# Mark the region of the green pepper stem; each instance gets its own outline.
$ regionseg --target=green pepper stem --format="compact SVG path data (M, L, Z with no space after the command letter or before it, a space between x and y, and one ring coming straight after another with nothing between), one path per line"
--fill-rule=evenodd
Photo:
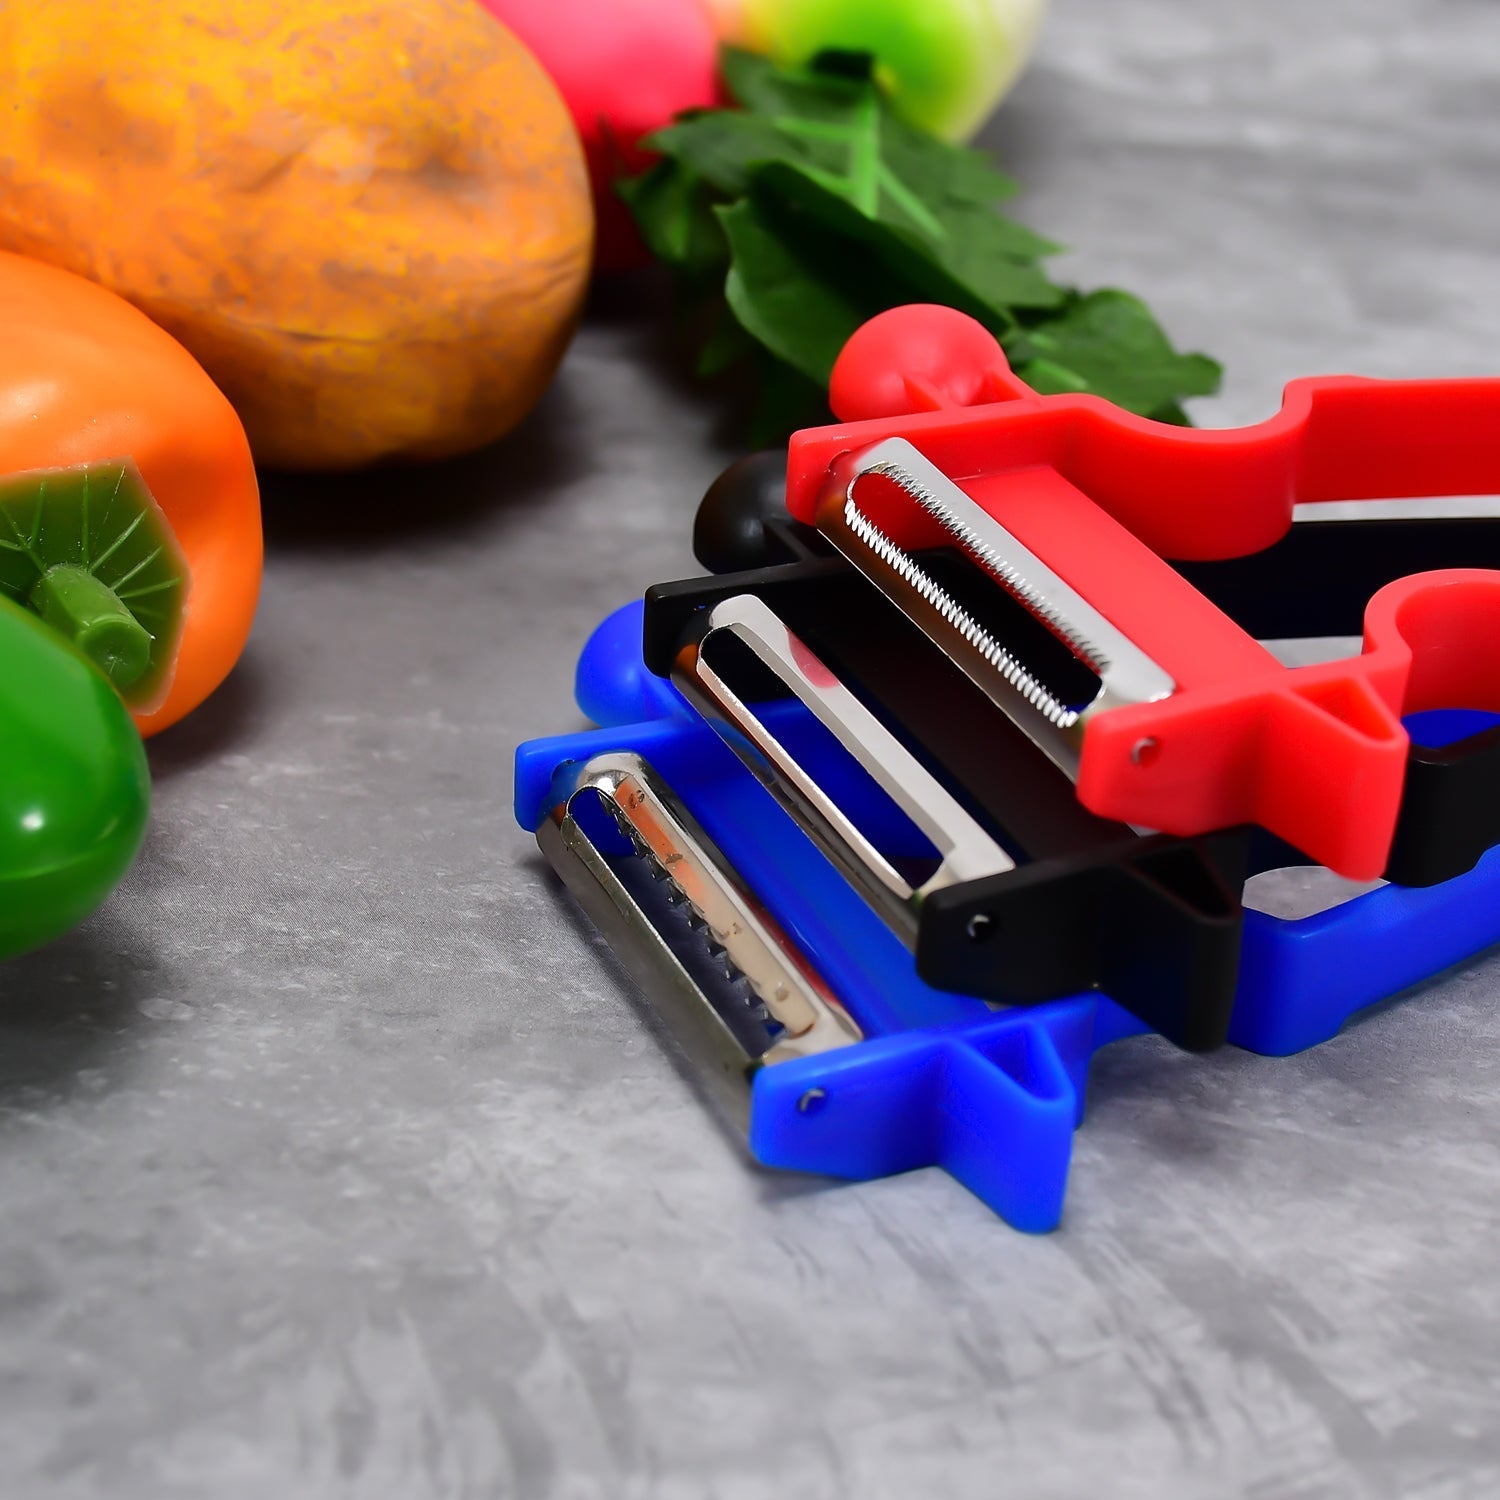
M74 645L99 668L117 689L127 688L139 678L149 665L152 638L144 626L134 617L110 587L79 565L57 564L42 574L26 600L30 608Z

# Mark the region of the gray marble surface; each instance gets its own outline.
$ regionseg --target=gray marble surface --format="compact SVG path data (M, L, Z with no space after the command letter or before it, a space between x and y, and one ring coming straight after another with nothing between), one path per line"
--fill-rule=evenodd
M1480 959L1300 1059L1188 1058L1145 1040L1100 1058L1063 1230L1040 1240L1017 1235L936 1170L860 1187L780 1177L749 1167L644 1027L618 969L566 905L508 812L510 755L520 738L574 727L570 667L592 620L654 579L688 571L687 523L698 493L731 453L716 406L673 374L648 308L629 291L599 300L554 390L521 434L480 459L424 473L268 484L269 567L252 650L216 702L152 747L158 804L146 854L108 909L69 939L0 971L0 1486L5 1497L514 1497L518 1500L822 1500L828 1496L1155 1500L1494 1497L1500 1485L1500 958ZM985 140L1026 182L1029 221L1078 247L1066 270L1147 294L1181 342L1222 356L1229 377L1201 419L1229 424L1268 414L1284 379L1309 372L1468 374L1500 371L1500 9L1490 0L1058 0L1039 63Z

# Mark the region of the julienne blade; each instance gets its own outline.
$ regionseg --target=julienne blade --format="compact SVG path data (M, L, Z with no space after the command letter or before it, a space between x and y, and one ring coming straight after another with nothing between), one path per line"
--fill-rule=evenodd
M724 75L741 108L687 113L650 142L663 157L647 174L617 184L653 254L671 268L699 326L713 330L709 369L743 366L761 396L757 441L780 439L796 426L826 420L825 394L832 366L843 344L863 321L888 308L915 301L945 303L974 316L999 338L1017 372L1040 392L1093 392L1136 414L1184 424L1183 401L1215 392L1222 372L1212 358L1178 352L1142 301L1116 288L1085 293L1050 281L1043 260L1062 248L1003 215L995 206L1015 188L979 151L950 146L895 116L868 67L842 54L800 69L786 69L733 50L725 55Z
M609 810L618 829L631 843L635 857L644 861L653 879L667 887L667 905L681 908L687 925L699 934L707 952L719 961L720 971L727 984L743 983L747 989L746 1006L758 1021L774 1030L781 1029L768 1010L765 997L758 990L755 982L739 967L727 946L733 935L712 926L708 918L675 877L672 870L651 847L617 804L610 803Z

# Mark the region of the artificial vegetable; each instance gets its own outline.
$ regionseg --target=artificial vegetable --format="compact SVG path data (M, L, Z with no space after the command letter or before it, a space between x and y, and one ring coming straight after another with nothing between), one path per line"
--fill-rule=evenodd
M700 0L482 0L485 7L520 38L551 76L572 116L587 158L597 223L596 265L603 270L619 269L648 259L628 212L613 191L614 178L643 170L653 158L640 147L642 138L667 125L680 111L718 103L718 42L710 15Z
M786 64L802 64L829 50L858 51L873 55L881 80L904 118L949 140L970 138L1013 85L1028 60L1046 10L1047 0L832 0L707 0L722 39Z
M0 5L0 245L96 279L136 305L189 349L235 406L262 463L293 468L349 467L389 457L433 458L480 446L510 430L533 406L558 366L578 317L591 263L592 209L582 152L567 110L538 62L474 0L247 0L207 6L172 0L51 0L45 5ZM170 515L173 509L139 452L140 469ZM192 641L185 643L181 672L192 673Z
M647 259L639 234L611 186L615 178L644 171L654 158L641 142L683 112L721 103L717 61L720 42L734 44L784 63L802 63L829 49L871 53L883 84L903 117L950 140L970 137L1016 80L1028 59L1048 0L792 0L481 0L485 7L518 36L548 71L572 114L587 156L597 219L596 267L607 272Z
M1184 423L1183 400L1216 390L1221 368L1205 355L1178 353L1141 300L1114 288L1086 293L1051 281L1042 262L1060 248L996 209L1016 188L982 153L946 144L900 117L876 83L868 55L828 54L813 68L781 68L744 51L728 51L722 66L739 108L689 113L645 142L665 159L620 187L652 251L674 269L707 334L698 365L703 374L745 363L757 372L763 397L757 436L765 442L821 417L835 359L855 330L881 311L909 303L942 303L970 314L1000 339L1012 366L1030 386L1045 393L1092 391L1137 414Z
M33 612L0 594L0 959L49 941L82 920L103 901L132 862L143 838L149 806L150 783L142 742L118 693L100 670Z
M147 713L160 706L169 690L180 645L190 578L187 563L167 520L145 486L132 460L123 460L0 477L0 594L29 608L96 665L130 708Z
M191 607L183 621L174 664L158 642L151 662L166 669L147 683L136 719L142 733L151 734L175 722L204 699L226 676L243 650L254 613L261 575L262 547L257 481L245 433L231 406L192 357L171 337L123 300L93 283L43 264L0 252L0 475L112 462L108 474L124 474L123 461L130 460L191 580ZM0 521L0 593L10 568L13 599L30 592L43 571L66 558L46 549L28 558L14 549L29 538ZM79 530L80 554L70 560L88 567L115 537ZM120 578L124 555L118 548L104 561L104 582ZM59 548L72 544L74 532L48 507ZM164 602L150 594L137 597L147 608L146 629L155 636L162 625L149 619L151 604ZM58 477L52 501L62 505L69 479ZM107 527L108 517L96 502L91 523ZM126 589L162 581L137 574ZM53 616L62 616L64 600L53 600ZM0 691L8 668L0 653Z
M187 563L165 516L128 458L0 476L0 959L45 942L75 924L101 903L132 862L145 830L150 786L144 751L129 708L151 711L170 691L190 586Z

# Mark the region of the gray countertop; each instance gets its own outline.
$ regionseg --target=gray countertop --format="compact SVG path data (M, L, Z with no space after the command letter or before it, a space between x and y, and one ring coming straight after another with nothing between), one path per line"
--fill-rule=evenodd
M1062 1230L1044 1239L1018 1235L937 1170L858 1187L776 1175L749 1166L645 1027L622 973L565 901L509 813L510 759L518 740L575 727L571 665L593 621L652 581L691 572L687 524L702 487L733 453L718 405L675 373L646 290L600 295L554 389L521 433L478 459L417 473L266 483L269 567L252 649L217 699L151 747L158 799L147 851L115 899L78 933L0 971L0 1489L7 1496L249 1500L306 1496L817 1500L832 1496L1151 1500L1492 1496L1500 1492L1500 958L1479 959L1301 1058L1187 1057L1145 1040L1100 1057ZM1224 358L1225 394L1197 411L1211 425L1258 419L1299 374L1460 375L1500 373L1500 10L1489 0L1058 0L1038 63L985 140L1027 185L1027 221L1079 248L1062 265L1080 283L1119 283L1148 296L1180 343Z

